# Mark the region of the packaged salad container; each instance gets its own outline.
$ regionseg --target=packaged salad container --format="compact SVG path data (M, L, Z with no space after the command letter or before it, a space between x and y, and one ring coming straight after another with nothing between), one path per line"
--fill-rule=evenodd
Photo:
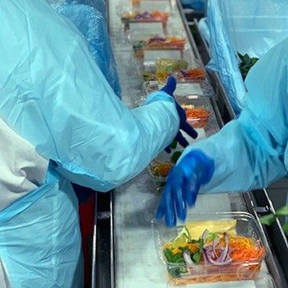
M210 97L206 97L202 96L202 97L197 96L189 99L175 96L177 101L186 112L187 122L195 129L203 128L205 130L206 136L210 136L215 133L219 130L219 126L212 106Z
M182 288L235 288L239 287L244 288L277 288L273 279L269 274L265 273L260 273L255 279L251 280L245 280L224 282L206 283L197 284L177 285L177 287ZM167 288L171 288L175 287L174 285L169 282L167 286Z
M154 182L160 186L166 183L167 177L171 169L177 162L181 155L184 150L184 149L180 144L175 141L170 145L171 151L172 152L168 154L166 151L162 151L148 166L148 172ZM198 132L198 136L196 140L187 135L186 133L182 131L183 136L185 137L189 144L193 143L194 142L207 137L207 135L206 131L202 128L198 129L197 127L196 130Z
M170 282L174 285L184 285L198 283L207 283L231 281L252 280L257 278L263 261L267 255L266 250L267 245L262 238L258 224L251 214L243 212L233 212L229 213L221 213L190 215L185 225L180 225L172 229L168 229L162 221L153 220L152 224L159 258L167 267Z
M143 41L136 41L132 43L133 47L134 56L139 59L143 59L144 57L144 53L151 50L157 52L161 55L161 51L162 52L166 50L173 51L180 51L182 57L186 41L186 37L180 37L172 35L173 36L169 36L163 37L157 36L151 37Z
M205 81L192 81L183 83L178 81L177 84L174 94L175 97L190 99L194 99L196 97L207 96L211 96L215 95L213 88L207 80L203 80ZM143 83L142 90L145 95L148 95L153 92L158 91L164 87L166 83L165 82L153 81L147 81Z
M171 11L172 7L171 2L170 0L130 0L131 3L133 7L138 9L141 11L145 10L146 11L153 11L158 10L164 12Z
M168 19L169 19L170 14L166 12L157 11L149 12L130 11L128 12L123 12L121 16L121 20L124 26L124 30L126 30L130 29L130 25L133 23L158 23L156 22L162 23L164 29L165 27L166 29Z
M200 81L206 79L206 73L204 68L200 65L195 58L192 63L189 59L180 59L169 57L171 58L160 58L161 56L159 54L159 58L155 59L154 64L153 62L153 67L149 66L149 61L147 66L144 60L143 65L139 65L139 73L141 77L142 77L144 81L149 81L153 80L158 82L165 83L170 75L172 75L176 78L178 82L183 82Z
M174 166L181 155L184 149L175 141L171 144L171 153L168 154L166 151L162 151L148 166L148 172L154 182L159 185L165 184L170 170Z
M196 96L188 98L182 97L178 97L177 94L174 97L182 108L186 111L187 122L195 129L200 129L204 130L205 136L206 138L214 134L221 129L220 127L215 114L211 101L211 97L203 96ZM134 107L137 107L143 104L147 97L142 95L135 101Z

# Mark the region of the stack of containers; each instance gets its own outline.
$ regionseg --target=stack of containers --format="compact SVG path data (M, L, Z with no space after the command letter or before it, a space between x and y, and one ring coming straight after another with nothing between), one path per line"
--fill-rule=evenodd
M239 64L240 60L237 53L243 55L247 54L251 57L261 58L264 54L288 35L288 18L287 14L288 8L288 2L285 0L267 0L263 1L255 0L239 0L235 1L225 0L213 0L208 2L207 13L210 36L209 42L212 59L210 66L213 70L217 71L230 99L232 105L236 113L240 112L244 105L244 98L246 91L246 87L239 69Z

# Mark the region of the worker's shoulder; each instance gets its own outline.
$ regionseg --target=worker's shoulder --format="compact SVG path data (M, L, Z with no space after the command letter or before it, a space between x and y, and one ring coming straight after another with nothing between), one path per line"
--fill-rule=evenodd
M35 85L44 81L54 81L56 77L61 77L65 68L66 61L72 53L75 59L75 52L84 48L86 43L78 29L67 19L56 12L43 0L0 0L0 16L1 22L0 37L1 41L0 46L0 60L1 64L0 71L0 86L8 80L12 87L15 83L10 79L17 79L17 83L25 83L31 88ZM54 79L51 80L51 74L53 70ZM26 81L30 82L29 86Z
M67 49L72 45L70 44L82 38L82 36L78 30L66 17L62 16L51 8L44 0L0 0L0 11L1 21L3 24L0 32L0 36L7 36L3 39L7 39L7 46L11 41L19 39L18 44L21 45L26 45L30 46L30 50L37 46L39 48L43 48L43 52L50 50L44 48L49 48L58 53L64 50L67 54Z

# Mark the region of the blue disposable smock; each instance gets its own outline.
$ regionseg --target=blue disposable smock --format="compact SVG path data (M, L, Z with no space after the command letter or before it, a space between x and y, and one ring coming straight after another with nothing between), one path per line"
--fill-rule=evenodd
M251 189L267 187L270 183L286 175L287 175L288 159L288 153L287 149L288 139L288 38L267 52L249 72L245 82L248 92L245 97L245 106L239 118L229 123L218 133L208 139L199 142L188 147L182 157L188 153L193 149L198 149L202 151L212 159L214 159L215 167L215 172L209 184L203 186L199 191L203 193L226 192L243 192Z
M95 190L105 192L127 181L142 171L152 159L172 141L179 129L179 120L173 98L164 92L157 92L148 97L145 105L130 111L114 93L95 61L83 36L70 20L56 12L45 2L38 0L1 0L0 5L1 28L0 33L0 117L6 121L8 126L0 130L8 144L1 151L8 150L11 160L4 168L1 164L1 180L7 175L7 184L1 185L0 198L6 201L5 207L0 205L0 259L13 288L81 287L81 244L78 220L78 211L77 200L70 181ZM20 155L34 148L39 156L28 157L24 162L28 164L23 168L17 166ZM27 149L18 149L22 142L26 142ZM42 175L36 178L38 171L37 166L42 168ZM28 177L31 183L26 185L21 184ZM14 177L10 166L17 172ZM14 179L20 179L15 187ZM18 148L15 154L13 144ZM35 187L28 191L28 187Z
M116 94L121 98L121 90L117 72L115 66L116 66L109 39L105 7L105 6L102 0L100 1L92 1L95 2L93 6L84 5L75 1L71 4L61 1L55 1L51 2L53 8L73 22L74 24L80 31L88 42L88 47L101 71L104 75Z

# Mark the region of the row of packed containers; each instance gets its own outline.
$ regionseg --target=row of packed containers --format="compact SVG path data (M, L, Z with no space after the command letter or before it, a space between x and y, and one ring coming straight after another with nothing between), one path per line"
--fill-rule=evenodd
M178 226L174 229L167 229L163 223L156 220L152 221L152 225L159 261L167 267L169 282L168 286L175 285L189 287L237 287L241 286L245 287L270 288L274 287L274 283L270 275L261 273L266 258L270 257L265 240L262 235L257 222L252 215L242 212L237 213L224 213L195 215L184 225ZM135 106L141 105L145 101L148 94L159 90L164 86L169 75L173 75L177 80L177 88L174 94L175 98L185 110L189 124L197 130L199 136L197 140L213 135L220 129L210 98L215 96L201 61L193 53L186 34L179 35L170 25L169 18L173 13L172 5L174 1L162 0L132 0L129 6L118 6L118 15L122 21L121 34L131 44L132 50L130 59L127 64L127 78L141 79L143 83L142 92L135 100ZM152 180L161 188L165 182L170 169L175 165L183 150L176 142L171 145L173 151L169 154L162 152L149 165L148 170ZM194 140L185 135L191 144ZM162 189L158 189L161 194Z

